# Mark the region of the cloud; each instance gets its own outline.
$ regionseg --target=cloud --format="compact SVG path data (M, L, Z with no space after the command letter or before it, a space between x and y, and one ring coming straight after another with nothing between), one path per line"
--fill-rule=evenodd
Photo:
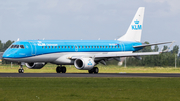
M162 11L158 13L161 13L167 16L167 15L170 16L180 14L180 8L179 3L180 5L180 0L143 0L148 3L152 3L161 4L158 6L164 5L163 8L162 7L160 11ZM158 8L157 9L156 7L157 11L159 11ZM167 7L166 5L167 3Z

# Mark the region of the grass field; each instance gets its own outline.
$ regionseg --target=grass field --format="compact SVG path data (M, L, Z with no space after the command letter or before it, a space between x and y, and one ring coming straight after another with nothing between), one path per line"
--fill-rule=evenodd
M168 67L128 67L126 68L118 66L112 65L106 65L108 66L101 65L96 66L99 68L99 72L102 73L118 73L122 72L129 73L180 73L180 68ZM28 69L25 65L24 67L25 73L56 73L56 65L51 64L47 64L46 66L41 69ZM13 65L11 69L11 65L0 65L0 73L17 73L19 68L19 66L17 65ZM66 66L67 68L67 73L88 73L88 71L86 70L78 70L73 66Z
M0 78L0 101L32 101L36 100L45 101L102 101L106 100L113 101L179 101L180 99L180 78Z

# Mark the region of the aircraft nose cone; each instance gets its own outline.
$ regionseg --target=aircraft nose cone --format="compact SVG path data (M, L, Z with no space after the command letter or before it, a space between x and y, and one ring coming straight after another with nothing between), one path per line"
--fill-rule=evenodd
M8 58L13 58L14 56L13 52L11 51L5 51L2 56L3 59L8 60Z

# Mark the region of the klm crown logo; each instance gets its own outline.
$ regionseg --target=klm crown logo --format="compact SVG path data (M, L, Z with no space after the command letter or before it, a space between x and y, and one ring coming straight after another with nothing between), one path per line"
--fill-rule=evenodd
M134 21L135 25L131 25L133 31L134 30L142 30L142 25L139 25L139 22L136 18L136 21Z
M135 24L139 24L139 20L138 22L136 18L136 21L134 21Z
M88 65L92 65L91 61L89 61Z

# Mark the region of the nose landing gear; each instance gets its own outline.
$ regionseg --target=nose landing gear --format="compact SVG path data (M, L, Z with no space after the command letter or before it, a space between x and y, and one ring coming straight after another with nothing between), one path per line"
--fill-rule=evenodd
M20 66L20 69L17 71L20 73L24 73L24 69L23 68L24 62L22 62Z
M22 64L21 67L18 71L20 73L24 73L24 70Z

